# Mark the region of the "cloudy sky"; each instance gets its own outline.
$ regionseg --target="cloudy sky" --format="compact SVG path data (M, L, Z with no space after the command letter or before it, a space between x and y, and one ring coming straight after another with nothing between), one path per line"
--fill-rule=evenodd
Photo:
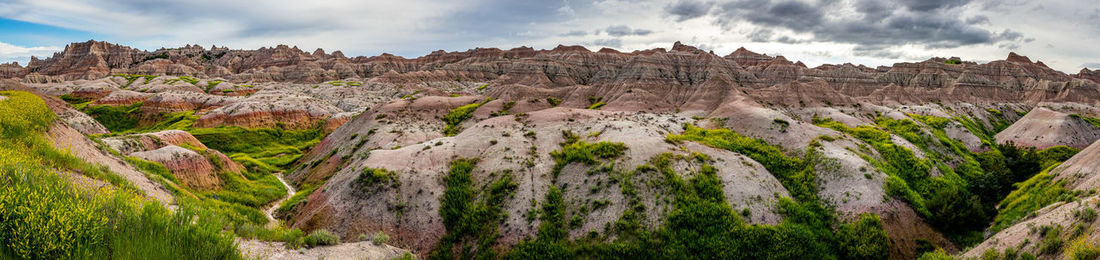
M0 62L17 61L24 65L31 55L47 56L64 48L67 43L97 39L149 50L192 44L226 46L241 50L281 44L294 45L308 51L318 48L343 51L349 55L377 55L384 52L413 58L438 50L459 51L477 47L511 48L524 45L547 50L559 44L582 45L594 50L609 47L626 51L671 46L676 40L724 55L742 46L754 51L803 61L809 65L850 62L872 66L952 56L979 62L1002 59L1012 50L1073 74L1083 67L1100 69L1100 7L1095 0L1032 1L1028 0L661 0L365 0L259 0L253 1L213 0L165 1L148 0L0 0Z

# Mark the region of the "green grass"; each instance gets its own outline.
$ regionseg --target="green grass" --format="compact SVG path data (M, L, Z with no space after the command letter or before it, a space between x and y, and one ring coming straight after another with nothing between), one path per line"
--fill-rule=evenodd
M123 259L144 258L167 259L240 259L231 234L222 232L220 222L190 222L195 213L184 209L176 213L169 212L161 205L137 195L132 188L119 187L99 189L76 186L57 174L56 169L81 172L86 162L76 163L79 159L72 158L60 164L44 154L64 154L49 147L41 136L54 117L42 100L27 92L0 92L10 99L0 102L0 128L5 140L0 145L0 258L30 258ZM103 175L118 176L108 171L101 171Z
M136 113L143 104L139 102L134 104L125 106L110 106L106 105L94 106L87 106L82 110L105 127L112 132L123 132L137 127L140 121Z
M816 178L812 163L800 158L787 156L777 147L770 144L763 140L744 136L727 129L705 129L688 124L684 124L685 131L679 135L670 135L665 139L672 142L691 141L717 148L733 151L747 156L760 163L785 186L798 201L817 201L817 195Z
M1054 177L1047 173L1052 169L1058 166L1058 163L1047 168L1042 172L1023 182L1016 184L1017 189L1009 194L999 205L999 212L990 230L996 232L1008 227L1025 218L1029 214L1041 208L1058 201L1068 201L1075 197L1075 192L1064 189L1064 181L1054 182Z
M142 103L138 103L128 106L89 106L83 110L113 132L103 136L113 136L169 130L185 130L209 147L221 151L246 167L250 173L265 174L284 170L305 153L304 152L320 141L324 132L318 127L302 130L288 130L273 128L256 128L252 129L230 126L211 128L191 128L200 116L195 115L195 111L185 111L156 115L157 121L149 125L141 126L138 111Z
M219 177L224 183L221 189L211 191L199 192L210 198L231 203L239 204L254 208L259 208L283 197L287 194L285 186L277 179L275 175L269 174L260 176L257 180L250 180L245 178L238 174L223 171L219 173Z
M334 233L328 230L324 229L318 229L320 230L315 230L305 237L304 240L305 244L310 247L323 246L327 246L336 245L340 243L339 237Z
M454 136L461 132L460 124L465 121L473 117L473 112L477 110L483 103L473 103L450 110L447 115L444 116L443 120L446 124L443 132L445 136Z
M46 166L65 169L96 179L105 181L123 189L136 190L131 183L121 176L110 173L108 168L104 166L90 163L71 155L68 151L59 151L53 148L40 133L46 131L50 123L57 118L41 99L34 95L26 92L19 92L3 91L0 95L8 97L0 106L0 134L5 142L0 142L0 146L27 154Z
M301 130L288 130L269 128L262 128L250 129L232 126L225 126L216 128L199 128L185 129L209 148L215 149L235 158L243 158L240 153L264 164L256 164L245 160L246 164L251 164L251 170L271 169L268 166L284 169L288 167L306 151L321 140L323 133L320 128Z

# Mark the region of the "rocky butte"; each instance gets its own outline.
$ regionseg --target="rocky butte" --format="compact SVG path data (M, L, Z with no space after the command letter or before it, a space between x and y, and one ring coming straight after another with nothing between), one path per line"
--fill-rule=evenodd
M249 254L285 250L262 246L258 239L294 245L294 238L262 238L243 231L275 223L306 232L328 230L347 243L386 235L386 246L319 247L310 255L335 257L347 252L394 257L405 251L429 258L516 257L640 257L696 255L706 258L872 258L913 259L925 253L957 256L1028 255L1049 258L1073 257L1096 249L1100 234L1096 219L1100 126L1100 73L1085 69L1070 75L1013 52L1003 60L979 63L953 57L876 67L848 64L826 64L812 68L783 56L772 57L742 48L723 56L676 42L672 47L626 52L606 48L594 52L580 46L559 46L550 50L481 48L458 52L437 51L417 59L396 56L346 57L342 52L306 51L283 45L252 50L194 46L146 51L104 42L72 43L49 58L0 65L1 89L30 91L47 100L58 119L53 141L60 147L77 141L89 151L75 155L94 163L118 165L148 197L197 197L235 205L272 218L235 221L235 234L249 239L239 249Z

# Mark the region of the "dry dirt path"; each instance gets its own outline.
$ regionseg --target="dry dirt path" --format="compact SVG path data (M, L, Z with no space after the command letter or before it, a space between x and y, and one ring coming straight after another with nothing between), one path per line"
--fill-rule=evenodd
M287 195L281 199L278 200L272 203L264 210L265 216L270 220L266 227L274 227L278 222L274 217L274 213L282 203L291 197L296 193L296 190L286 182L284 178L282 172L274 174L280 182L287 190Z

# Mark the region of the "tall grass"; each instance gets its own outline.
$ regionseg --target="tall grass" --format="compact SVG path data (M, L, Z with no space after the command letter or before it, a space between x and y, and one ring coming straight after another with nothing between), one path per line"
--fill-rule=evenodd
M217 222L192 222L195 212L183 210L173 213L154 201L145 198L136 193L135 189L112 186L96 188L81 186L58 174L57 170L68 171L83 171L88 164L49 147L41 136L55 117L42 100L27 92L0 92L9 99L0 102L0 129L4 142L0 142L0 258L59 259L240 259L231 234L222 231L222 225ZM106 179L121 179L113 173L100 169L98 174L115 177Z

